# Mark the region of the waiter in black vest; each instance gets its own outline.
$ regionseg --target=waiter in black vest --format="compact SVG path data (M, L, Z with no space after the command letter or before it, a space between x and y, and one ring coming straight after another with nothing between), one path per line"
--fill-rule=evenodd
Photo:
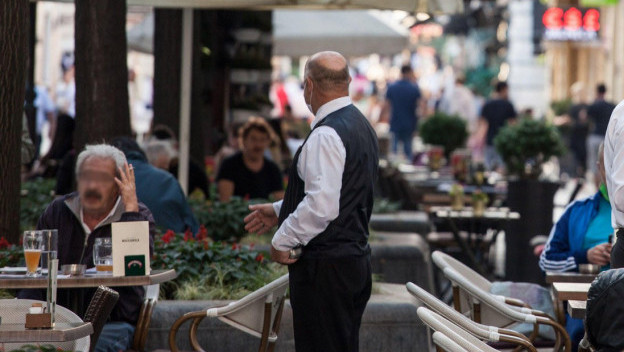
M304 99L315 116L311 133L295 155L289 176L289 181L283 202L249 206L252 213L245 218L246 228L249 232L262 233L276 225L280 226L272 239L271 259L289 266L290 282L290 298L293 311L296 351L358 351L361 318L371 293L371 270L368 225L373 205L373 186L377 177L378 149L376 134L366 119L352 103L348 95L350 77L346 59L337 52L320 52L311 57L305 66ZM302 253L297 259L299 247Z

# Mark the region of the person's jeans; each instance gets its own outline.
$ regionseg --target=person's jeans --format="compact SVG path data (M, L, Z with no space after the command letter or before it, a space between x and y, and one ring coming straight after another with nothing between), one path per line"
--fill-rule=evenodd
M135 329L135 327L125 322L110 322L105 324L101 333L96 343L95 352L116 352L128 350L132 342Z
M485 166L487 170L493 170L504 165L501 157L496 150L494 146L486 146L485 149Z
M392 150L394 154L398 154L398 145L400 141L403 146L404 153L407 159L411 162L413 157L412 150L412 146L413 132L409 131L403 131L399 132L393 132L393 139Z
M590 134L587 139L586 146L587 144L587 170L591 170L592 174L596 174L597 168L597 164L598 150L600 145L604 140L604 136L595 134Z

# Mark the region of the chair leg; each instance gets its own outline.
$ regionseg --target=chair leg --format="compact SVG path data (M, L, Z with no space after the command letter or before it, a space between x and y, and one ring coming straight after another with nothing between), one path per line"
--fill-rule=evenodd
M272 305L272 301L268 301L270 302L265 302L264 319L261 339L260 343L259 352L265 352L268 347L268 339L270 335L271 331L271 325Z
M283 310L285 302L285 296L283 296L280 301L279 307L278 307L272 329L276 337L278 336L281 324L281 320L283 312ZM275 342L269 342L267 352L273 352L275 348Z
M189 332L189 338L192 348L193 346L194 351L203 351L202 347L201 347L197 338L197 333L198 327L201 322L205 317L204 315L203 317L199 317L195 318L191 324Z
M182 324L188 320L198 318L202 318L206 316L206 311L199 311L197 312L193 312L184 314L184 315L176 320L172 326L169 333L169 346L172 352L179 352L176 342L176 336L179 329ZM198 349L202 352L204 350Z
M454 285L452 286L453 300L453 304L456 311L461 312L460 295L460 291L458 286Z

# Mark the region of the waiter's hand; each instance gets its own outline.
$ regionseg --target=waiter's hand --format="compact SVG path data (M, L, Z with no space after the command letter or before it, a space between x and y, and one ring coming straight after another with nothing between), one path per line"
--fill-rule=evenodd
M610 263L610 257L612 246L610 243L604 243L595 246L587 251L587 256L589 263L594 264L601 265L605 265Z
M282 251L278 250L272 246L271 247L271 259L276 262L282 264L287 265L295 263L298 259L293 259L289 258L290 252L291 251Z
M271 203L266 203L264 204L250 205L249 208L252 212L244 218L245 226L245 230L251 233L263 234L270 230L272 227L276 226L278 222L278 218Z

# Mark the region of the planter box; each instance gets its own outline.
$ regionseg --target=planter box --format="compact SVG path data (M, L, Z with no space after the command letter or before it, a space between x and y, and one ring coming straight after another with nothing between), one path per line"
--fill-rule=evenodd
M379 284L374 287L374 292L364 313L360 332L360 352L396 351L426 351L428 347L427 329L418 317L416 311L421 304L407 292L405 285ZM160 301L155 308L148 335L146 350L169 349L168 340L169 330L174 321L187 312L201 310L211 307L228 304L226 301ZM257 351L259 344L259 340L227 325L214 318L210 319L206 318L200 324L197 335L200 343L205 349L227 352ZM288 300L284 309L276 352L286 352L295 351L292 327L292 311ZM178 334L178 347L182 350L191 350L188 338L189 324L184 324Z
M416 233L421 235L425 235L433 230L427 213L420 211L401 211L396 213L378 214L372 214L369 225L372 230L377 231L409 233Z

